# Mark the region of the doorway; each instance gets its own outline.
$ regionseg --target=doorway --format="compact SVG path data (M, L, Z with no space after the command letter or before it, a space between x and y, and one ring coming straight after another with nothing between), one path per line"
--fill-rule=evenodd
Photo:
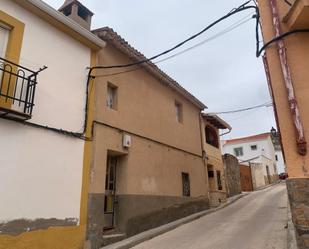
M117 171L116 170L117 166L118 158L114 156L108 156L107 159L106 173L105 190L104 214L104 218L105 222L104 230L114 229L115 225L115 215L116 193L116 175Z

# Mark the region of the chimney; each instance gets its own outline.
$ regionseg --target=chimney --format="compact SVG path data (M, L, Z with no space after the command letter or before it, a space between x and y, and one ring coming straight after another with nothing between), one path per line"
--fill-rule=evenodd
M79 24L88 30L90 30L92 17L94 14L87 8L77 0L65 0L64 4L60 7L58 11L59 11Z

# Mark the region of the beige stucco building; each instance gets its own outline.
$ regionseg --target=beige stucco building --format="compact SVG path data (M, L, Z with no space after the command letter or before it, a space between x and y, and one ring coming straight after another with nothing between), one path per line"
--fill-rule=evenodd
M287 184L293 219L296 228L298 239L299 248L308 248L309 244L308 194L309 178L309 158L307 144L309 137L309 110L308 112L309 98L308 86L309 74L308 69L309 63L307 59L309 55L309 39L308 32L301 31L293 32L292 31L309 28L309 5L308 1L302 0L290 1L291 7L287 2L283 1L269 0L271 1L258 1L261 17L261 24L265 43L287 32L291 33L267 47L264 60L267 78L271 90L275 108L277 124L280 129L281 137L289 179L287 180Z
M167 221L163 216L151 221L148 214L173 205L190 201L197 201L196 208L205 209L208 205L208 191L206 170L203 161L200 128L200 113L205 107L204 105L154 65L149 63L141 66L130 72L117 74L120 70L99 69L95 71L93 126L92 158L89 203L92 210L105 210L99 217L91 216L89 223L89 232L101 225L106 229L116 227L128 235L139 232L139 227L133 224L138 220L146 229ZM103 28L93 32L107 43L106 48L101 50L98 59L98 65L116 65L130 63L144 58L140 53L126 43L119 35L109 28Z
M227 129L231 130L231 127L224 121L217 116L204 114L202 115L203 121L203 132L202 130L203 151L205 152L206 158L208 177L209 190L210 206L217 206L226 201L227 193L225 175L221 149L219 135L219 130L222 129L224 130Z
M91 153L90 183L88 209L88 239L94 245L100 242L102 227L107 234L114 230L129 236L207 208L211 205L216 206L226 200L223 166L219 144L219 129L231 128L217 116L201 115L205 105L198 100L152 63L148 62L137 67L121 69L96 69L94 73L92 105L90 117L93 124L93 141L90 149ZM144 56L132 47L122 38L110 28L101 28L93 32L107 43L106 47L100 51L97 64L102 66L109 65L121 65L143 60ZM208 175L214 175L209 180ZM211 136L209 141L207 135Z

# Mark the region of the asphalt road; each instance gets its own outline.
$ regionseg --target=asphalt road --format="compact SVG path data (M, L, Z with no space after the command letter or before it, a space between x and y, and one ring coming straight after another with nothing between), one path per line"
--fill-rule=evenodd
M287 196L285 182L266 189L254 192L225 208L184 225L162 235L138 245L133 249L229 249L287 249L287 231L285 227L287 223Z

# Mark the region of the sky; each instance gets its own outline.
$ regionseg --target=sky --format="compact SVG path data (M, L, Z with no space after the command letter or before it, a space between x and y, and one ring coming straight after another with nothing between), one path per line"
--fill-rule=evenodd
M217 112L233 110L259 105L271 101L264 70L262 59L255 56L255 20L250 18L254 14L252 9L238 14L226 20L172 54L192 46L209 38L225 30L236 23L245 22L240 26L225 34L183 54L158 64L159 67L205 104L208 108L206 112ZM203 29L212 22L226 14L232 9L242 4L246 0L226 0L214 1L196 0L192 1L186 0L81 0L79 1L95 13L92 22L92 29L108 26L112 28L145 56L150 57L168 49ZM272 126L276 127L272 107L264 107L259 109L233 114L219 115L234 128L231 133L222 138L228 139L256 134L270 131ZM63 4L64 0L43 0L48 4L57 9Z

